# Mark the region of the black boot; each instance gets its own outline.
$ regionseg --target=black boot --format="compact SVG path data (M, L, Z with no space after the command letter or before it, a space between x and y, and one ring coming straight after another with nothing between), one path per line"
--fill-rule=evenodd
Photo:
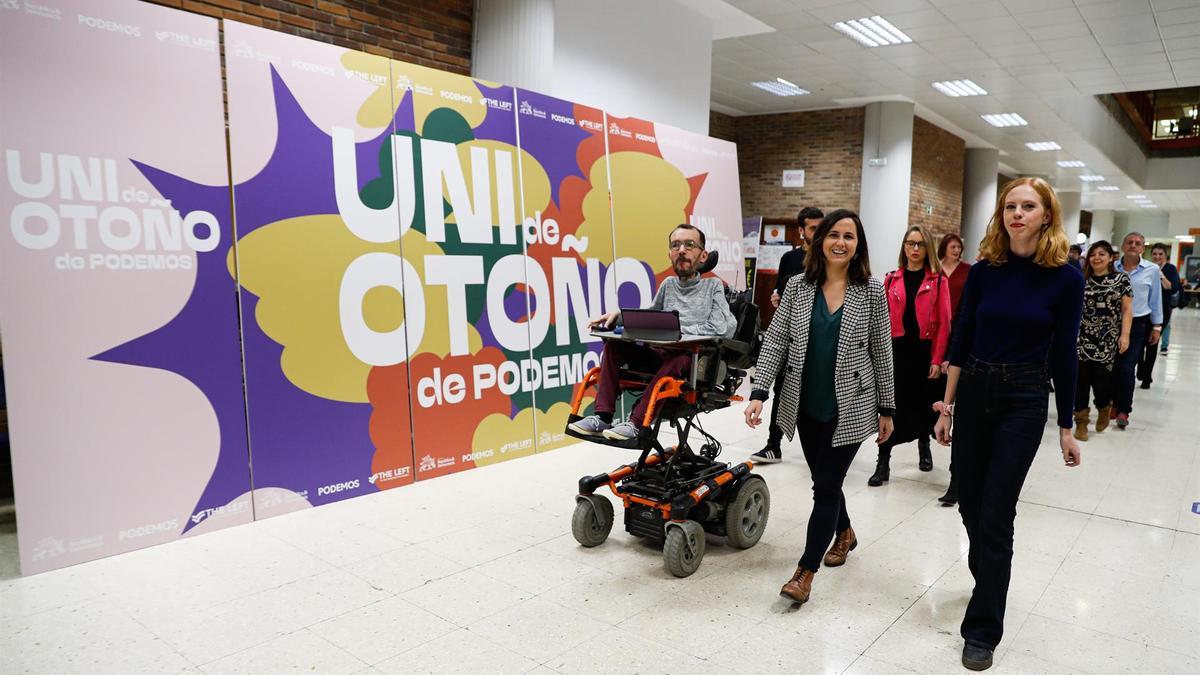
M928 472L933 470L933 464L930 445L930 439L927 437L918 438L919 460L919 470L923 472Z
M890 477L890 449L884 449L880 448L876 469L874 473L868 480L868 486L877 487L888 481Z
M944 495L937 500L944 506L954 506L958 500L956 482L952 474L950 482Z

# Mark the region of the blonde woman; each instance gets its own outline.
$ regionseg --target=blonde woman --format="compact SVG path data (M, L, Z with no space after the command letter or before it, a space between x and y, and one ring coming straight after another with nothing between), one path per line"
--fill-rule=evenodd
M961 663L970 670L983 670L991 666L993 651L1002 639L1006 599L1011 571L1016 506L1023 483L1040 444L1048 407L1047 380L1053 378L1061 454L1068 468L1080 465L1080 448L1071 434L1077 365L1076 342L1082 313L1084 282L1080 269L1067 263L1069 242L1063 228L1060 203L1052 188L1041 178L1019 178L1004 185L980 249L980 262L970 269L959 312L944 399L933 405L940 414L934 430L940 444L950 445L953 422L953 459L958 486L960 514L969 538L968 565L976 582L960 630L965 642Z

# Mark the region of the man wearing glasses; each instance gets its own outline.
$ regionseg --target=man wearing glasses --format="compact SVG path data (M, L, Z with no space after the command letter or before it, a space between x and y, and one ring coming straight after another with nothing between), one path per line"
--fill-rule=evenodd
M650 309L678 312L682 334L698 336L732 336L736 323L725 296L723 283L717 278L702 278L697 271L708 257L704 232L691 225L681 223L669 234L669 257L676 276L667 278L659 287ZM619 392L619 369L627 364L641 371L655 371L654 378L647 388L648 392L662 377L681 377L690 365L692 355L628 342L613 341L606 344L602 355L595 404L595 413L569 425L574 432L589 435L600 435L613 440L629 440L638 437L649 401L647 396L640 397L627 421L613 426L613 416ZM606 329L612 327L619 317L619 310L614 310L592 320L589 325Z

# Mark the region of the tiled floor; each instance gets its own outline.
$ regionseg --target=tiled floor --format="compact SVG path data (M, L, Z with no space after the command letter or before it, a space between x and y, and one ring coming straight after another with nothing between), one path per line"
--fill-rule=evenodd
M761 467L774 499L768 532L757 548L735 552L713 538L702 566L690 579L674 579L664 569L660 552L617 529L606 544L594 549L579 548L568 531L576 479L630 460L629 454L587 444L29 578L16 578L15 536L0 532L0 672L233 672L301 670L332 673L497 672L766 672L961 673L957 628L972 584L965 562L966 543L956 511L938 506L949 454L935 445L935 472L917 471L915 446L898 449L890 484L878 489L865 486L874 459L865 445L847 478L847 499L861 544L844 567L818 573L811 602L796 611L776 595L800 553L811 500L807 469L793 444L781 465ZM1130 430L1109 430L1086 443L1080 469L1063 468L1051 426L1025 488L1017 525L1016 558L1005 636L993 671L1004 673L1200 673L1200 515L1192 511L1200 496L1200 311L1176 312L1170 356L1161 359L1154 389L1138 392ZM712 415L707 426L726 442L725 459L744 459L764 438L741 425L739 408Z

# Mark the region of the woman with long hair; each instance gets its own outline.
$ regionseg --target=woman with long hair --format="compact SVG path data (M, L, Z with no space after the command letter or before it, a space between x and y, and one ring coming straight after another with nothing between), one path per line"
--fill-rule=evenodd
M894 365L897 407L894 432L888 440L879 446L876 470L867 482L871 486L879 486L890 479L890 455L895 445L917 440L920 471L931 471L933 467L929 436L936 418L930 407L940 394L935 385L940 375L949 337L951 297L946 277L940 273L940 262L934 255L933 238L926 228L917 225L909 227L904 236L897 269L886 275L883 284L888 303Z
M798 427L801 445L813 479L813 503L803 554L792 577L781 589L781 595L800 604L808 600L814 575L822 563L830 567L842 565L857 544L842 490L845 475L862 441L876 432L881 443L891 434L895 404L887 308L881 283L870 276L869 259L863 224L854 212L839 209L827 215L818 227L805 262L805 270L788 283L778 310L766 332L757 363L750 401L745 410L745 420L752 429L760 424L763 404L777 376L784 378L777 405L780 430L790 439Z
M1075 399L1075 438L1085 442L1088 438L1088 426L1090 422L1089 393L1093 393L1097 411L1096 432L1103 432L1109 424L1112 408L1112 372L1117 355L1128 350L1132 323L1132 285L1127 275L1113 267L1116 254L1109 241L1099 240L1090 245L1086 256L1084 302L1078 342L1078 369Z
M942 270L948 281L951 302L950 325L950 341L953 341L955 324L963 290L971 263L963 261L964 242L958 234L948 233L941 238L938 247L938 256ZM950 479L946 491L938 501L944 506L952 506L957 503L957 485L955 481L953 459L949 467ZM944 391L949 361L945 359L942 363L942 373L936 388L939 394Z
M1016 505L1026 476L1038 449L1047 417L1048 381L1053 378L1061 454L1068 468L1080 465L1080 449L1071 432L1077 362L1076 345L1083 304L1083 278L1078 268L1068 264L1069 243L1063 226L1060 203L1053 189L1041 178L1018 178L1004 185L980 248L980 262L971 268L965 286L943 401L933 404L940 415L934 429L939 442L949 446L953 419L952 454L957 476L960 514L969 539L968 565L976 582L960 629L965 642L961 663L970 670L990 668L994 650L1001 640L1012 561Z

